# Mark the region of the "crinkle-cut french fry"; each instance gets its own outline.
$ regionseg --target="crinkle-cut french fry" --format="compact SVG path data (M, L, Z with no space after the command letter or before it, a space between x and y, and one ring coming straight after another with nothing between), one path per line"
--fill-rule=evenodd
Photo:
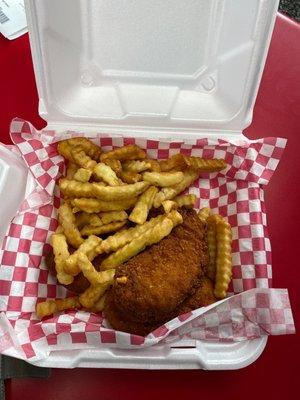
M179 207L182 207L193 208L197 199L196 195L192 194L188 194L186 195L182 195L176 196L173 200L177 203Z
M87 259L92 260L98 255L97 248L101 243L103 241L98 237L94 235L91 235L80 245L78 249L65 260L65 265L64 267L66 272L73 276L76 276L80 271L80 269L78 265L78 255L80 254L84 254L89 258Z
M49 300L42 302L38 303L36 306L36 313L39 318L42 318L64 310L81 308L81 306L78 297L69 297L69 298L53 300Z
M198 170L200 172L215 172L220 171L225 168L226 168L227 164L226 163L223 159L204 159L199 157L195 157L183 156L187 167Z
M153 185L163 187L173 186L180 183L183 180L184 176L183 172L179 171L177 172L144 172L143 175L143 180L149 182Z
M123 160L127 160L144 159L146 158L146 154L139 146L135 145L129 145L119 148L115 149L106 153L102 153L100 157L101 161L108 159L114 159L122 161Z
M106 159L104 159L100 161L104 163L107 165L118 175L122 172L122 166L120 161L116 159L104 158Z
M88 309L92 308L95 303L101 298L107 289L109 285L107 284L101 284L93 286L94 285L92 285L81 294L79 296L79 300L81 305L86 308Z
M120 221L118 222L112 222L108 224L99 226L87 225L82 228L80 232L82 236L96 235L100 235L108 233L117 231L123 227L126 223L126 221Z
M173 211L170 213L165 215L161 222L159 222L152 228L147 230L137 238L133 240L128 244L109 256L103 261L101 265L101 269L108 269L116 267L120 265L128 260L137 254L145 249L146 247L158 242L168 235L172 230L175 226L183 222L182 217L177 211Z
M95 144L90 140L86 138L82 137L75 137L77 138L73 138L67 139L68 144L72 147L80 147L88 156L97 161L98 161L100 157L101 151L100 147Z
M198 216L202 223L205 224L207 223L207 220L211 213L211 211L209 207L204 207L200 209L198 213Z
M69 181L70 180L74 179L74 176L77 170L78 170L78 166L74 163L69 161L69 162L66 172L66 177Z
M58 225L55 231L55 233L59 234L63 234L64 233L63 229L61 225Z
M126 161L122 164L125 171L135 172L137 173L145 171L151 169L151 162L147 159L143 160L136 160Z
M63 229L65 235L69 244L76 248L78 248L83 242L83 238L82 238L78 229L76 225L75 215L72 213L72 209L70 207L66 202L59 207L58 212L58 216L59 222Z
M75 172L74 176L74 180L85 183L86 182L88 182L90 180L92 173L90 170L84 168L80 168Z
M99 199L81 198L76 198L71 201L72 206L77 208L88 213L93 213L113 211L118 211L130 209L136 203L137 199L136 197L117 201L104 201Z
M72 283L74 279L71 275L68 274L65 268L66 264L66 260L69 258L70 254L68 250L68 245L64 234L54 233L51 237L51 243L53 248L55 267L57 274L57 280L62 284L68 285Z
M175 227L183 222L183 219L181 214L176 210L173 210L169 213L163 216L169 219L173 222L173 227Z
M216 227L216 222L215 215L212 215L207 218L207 237L208 253L209 259L208 264L206 270L206 275L213 281L215 281L216 271L216 264L217 248Z
M98 313L98 312L102 312L104 310L106 297L106 293L103 293L105 294L101 296L99 300L96 301L91 309L91 312Z
M96 226L100 226L104 224L103 223L101 219L98 214L89 214L91 215L90 222L87 224L86 225Z
M103 224L100 218L97 214L92 214L84 212L80 212L76 214L76 224L79 230L84 226L87 225L99 226Z
M109 166L104 163L98 163L94 168L93 172L95 176L99 179L101 179L111 186L118 186L119 184L119 180L114 170Z
M159 161L152 159L147 159L147 162L150 162L151 166L150 170L154 172L161 172L161 168L159 162Z
M71 153L71 149L72 149L71 145L69 145L68 140L63 140L58 143L57 149L59 154L61 155L67 160L72 163L74 163L74 161Z
M92 183L86 182L85 183L76 181L77 180L68 180L64 178L63 178L59 180L59 187L61 192L64 196L71 197L79 197L90 198L94 197Z
M197 171L193 170L188 170L184 171L184 176L182 180L179 184L169 187L162 188L156 195L154 201L154 207L157 208L161 205L163 201L167 200L171 200L188 187L198 178L199 174Z
M138 237L148 230L153 228L156 224L160 222L164 219L164 215L160 215L156 217L149 220L151 221L146 222L142 225L138 225L134 227L118 232L111 236L105 239L98 248L99 254L104 253L108 253L117 250Z
M132 184L138 182L142 180L142 175L138 173L131 171L121 171L118 176L119 176L122 181L128 184Z
M184 169L186 165L182 154L180 153L174 155L168 159L167 160L163 160L159 162L161 170L162 171L169 171L173 169Z
M150 186L145 192L141 194L136 204L129 217L129 220L138 224L142 224L147 220L148 214L153 204L154 198L158 190L155 186Z
M94 195L96 198L106 201L116 201L135 197L142 193L151 185L147 182L136 182L138 183L128 185L120 186L113 186L115 187L107 186L108 187L99 186L98 183L92 183Z
M75 147L71 149L71 154L74 161L79 167L87 169L92 171L92 173L94 168L97 164L97 162L90 157L79 147Z
M232 257L231 250L232 236L231 225L222 217L217 220L216 227L217 248L216 265L216 269L215 284L214 293L217 299L221 299L226 297L228 286L232 276Z
M100 284L112 284L115 273L115 269L110 269L103 271L98 272L85 254L81 253L79 253L77 258L78 260L78 265L83 274L93 286Z
M100 221L101 219L102 224L108 224L112 222L123 221L127 220L128 218L128 213L127 215L126 211L110 211L112 212L108 212L100 213L99 215Z
M171 200L166 200L162 202L163 210L164 208L165 213L169 213L171 211L175 209L175 211L178 207L178 205L175 201Z
M76 222L78 227L82 228L83 226L88 225L98 227L104 225L106 225L112 222L115 222L124 221L128 219L128 215L127 215L126 211L122 210L121 211L117 211L103 212L99 214L91 214L83 212L79 214L76 218Z

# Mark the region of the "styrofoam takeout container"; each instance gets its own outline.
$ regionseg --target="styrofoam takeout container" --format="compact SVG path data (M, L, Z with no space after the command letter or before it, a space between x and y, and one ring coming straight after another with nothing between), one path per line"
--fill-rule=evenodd
M73 130L158 139L194 141L198 138L213 136L230 140L241 137L244 129L251 123L253 109L265 61L278 6L278 0L151 0L63 0L25 0L31 47L39 96L39 113L48 123L47 128L60 131ZM46 360L36 361L36 365L51 367L92 367L189 369L193 368L216 369L235 369L244 367L254 361L264 349L267 339L263 337L255 340L233 343L213 343L197 341L158 344L150 348L135 350L100 349L52 352ZM21 170L16 175L21 176Z

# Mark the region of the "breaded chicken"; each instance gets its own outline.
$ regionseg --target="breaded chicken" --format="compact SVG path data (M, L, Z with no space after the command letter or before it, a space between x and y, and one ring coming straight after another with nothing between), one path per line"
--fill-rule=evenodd
M149 324L138 322L134 322L129 320L127 316L117 309L114 302L114 295L112 290L108 290L105 301L105 315L109 322L112 327L117 330L134 334L142 336L146 336L149 333L153 331L164 322L153 324Z
M117 330L143 336L145 336L163 324L179 315L184 314L198 308L206 306L213 303L217 300L214 295L213 291L214 289L213 284L209 278L205 277L201 277L193 289L191 294L174 310L163 320L160 321L155 324L148 324L141 322L130 321L127 316L117 309L114 302L114 298L112 290L109 291L106 297L105 312L112 327Z
M192 288L203 274L203 270L206 264L206 252L205 229L194 210L181 209L180 211L183 216L183 223L175 228L170 235L117 268L114 283L110 293L112 297L115 313L124 316L129 323L141 323L150 326L154 326L166 320L191 292ZM111 318L110 311L112 307L106 306L104 312L109 322L115 327L114 318ZM127 277L126 283L118 283L119 277Z
M194 287L193 293L189 296L181 303L176 311L176 315L180 315L201 307L207 306L217 301L214 295L214 287L212 281L208 278L204 276L199 279L199 283Z

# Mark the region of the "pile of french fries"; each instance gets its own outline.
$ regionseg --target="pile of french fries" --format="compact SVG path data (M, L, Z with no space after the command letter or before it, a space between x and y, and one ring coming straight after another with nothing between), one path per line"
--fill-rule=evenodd
M128 260L149 246L160 241L170 233L172 229L182 222L182 216L176 209L182 206L193 207L197 196L180 194L196 180L201 172L215 172L226 168L226 163L221 159L204 159L177 154L166 160L160 161L147 158L146 152L136 145L129 145L107 152L102 152L98 146L86 138L79 137L58 142L58 151L67 162L66 176L60 179L59 187L64 200L58 211L59 226L51 238L58 281L65 285L71 284L75 276L82 272L90 283L90 287L83 293L75 297L38 303L36 309L37 315L41 318L69 308L82 308L96 312L103 310L106 291L113 282L115 268ZM96 270L92 262L99 254L107 254L100 267L100 271ZM152 207L156 208L163 207L164 213L148 220L148 214ZM70 248L75 250L71 255Z

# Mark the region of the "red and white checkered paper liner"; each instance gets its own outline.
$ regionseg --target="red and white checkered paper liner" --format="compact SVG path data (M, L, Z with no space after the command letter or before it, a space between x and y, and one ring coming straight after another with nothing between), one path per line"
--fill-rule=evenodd
M46 357L50 351L64 349L88 348L105 345L129 349L153 345L159 342L182 338L223 341L239 341L267 335L294 333L294 325L287 290L283 289L270 289L272 276L271 263L271 250L267 230L263 188L269 181L278 164L286 143L286 139L270 138L252 141L242 138L232 143L214 139L199 139L193 145L176 142L167 143L152 140L105 136L100 134L93 134L92 140L106 150L132 143L136 143L147 150L149 157L163 159L179 152L189 155L225 159L229 167L224 171L201 177L188 191L197 195L198 200L197 207L209 206L212 210L226 217L232 226L233 234L233 277L230 289L232 296L208 307L199 309L173 319L144 338L110 329L102 315L79 311L68 311L42 321L38 320L34 311L37 300L61 298L71 294L64 288L56 283L56 279L48 273L43 256L49 249L49 237L57 225L56 214L60 201L55 190L55 182L65 170L64 159L57 153L56 142L67 137L80 136L85 133L67 132L61 136L52 131L37 131L27 122L15 118L11 126L11 137L38 184L38 188L26 198L9 228L3 243L0 258L0 352L24 359L38 359Z

